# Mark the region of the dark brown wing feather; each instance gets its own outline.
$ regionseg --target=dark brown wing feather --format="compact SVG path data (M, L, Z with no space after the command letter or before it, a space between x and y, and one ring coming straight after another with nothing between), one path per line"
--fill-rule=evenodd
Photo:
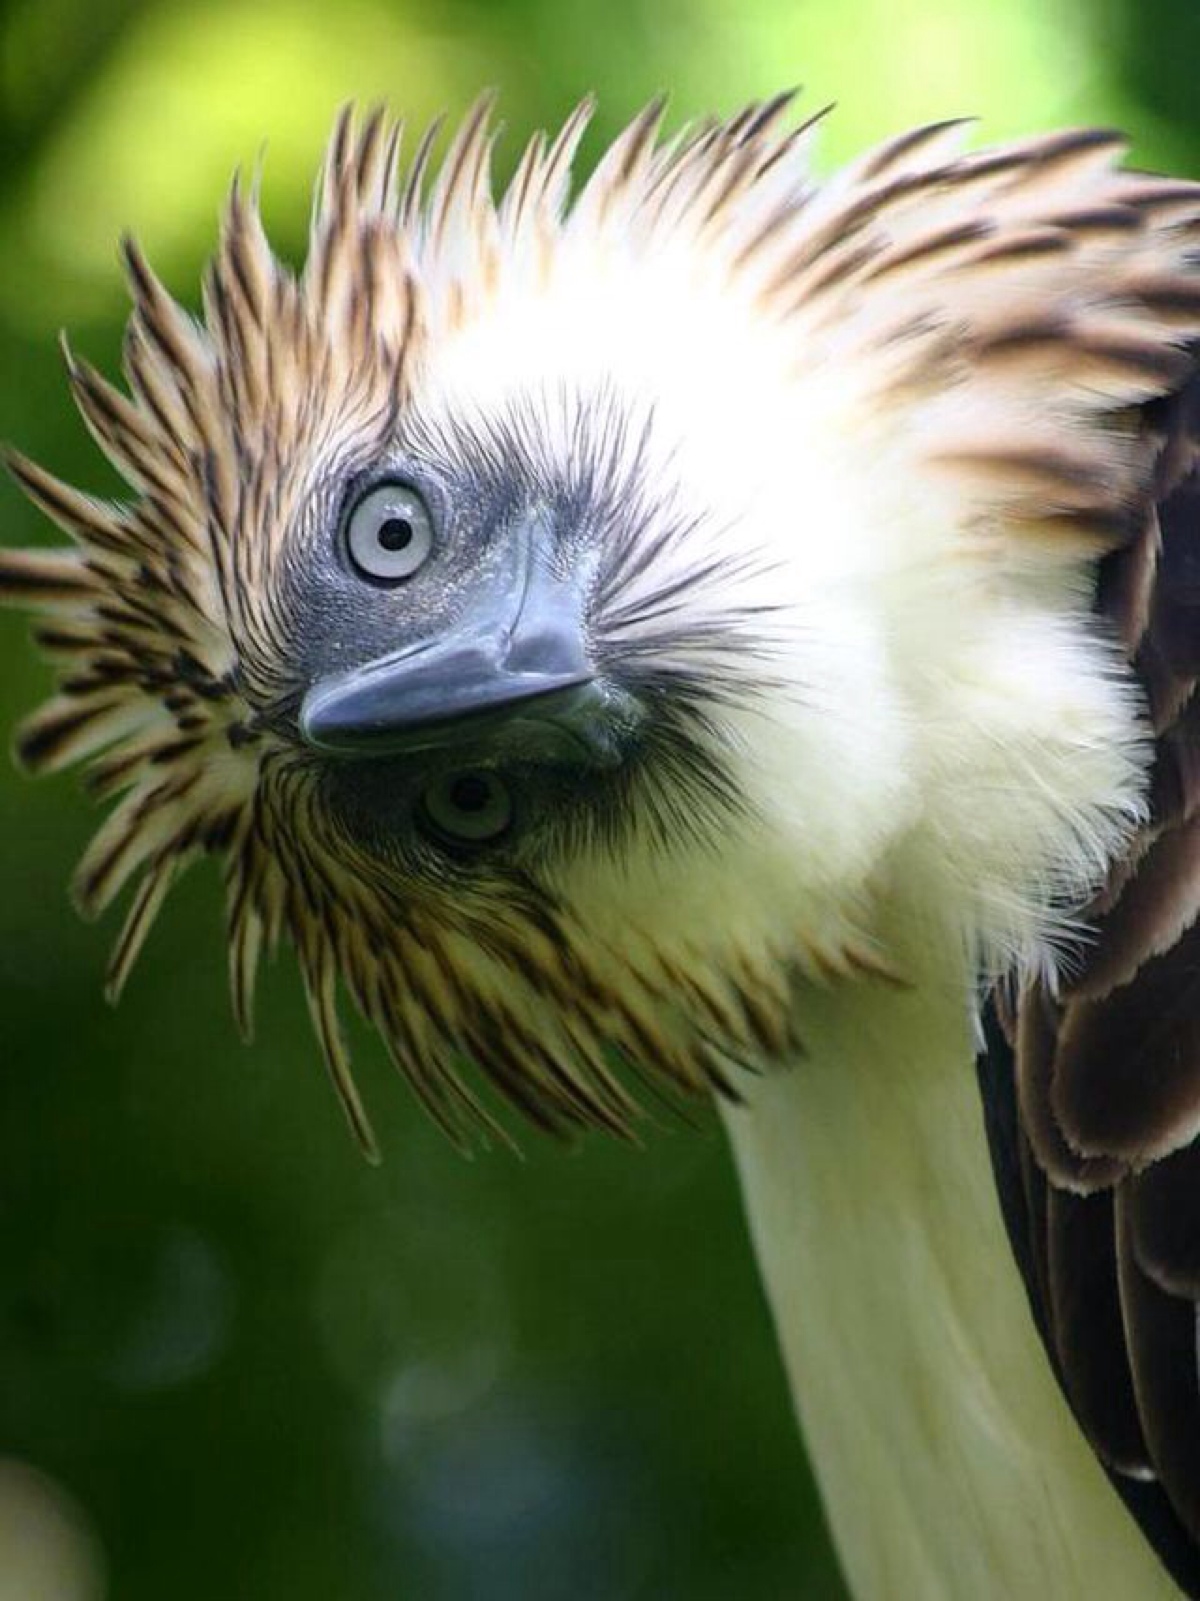
M1093 907L1095 934L1080 969L1055 999L1031 982L1014 1002L997 995L988 1006L979 1074L995 1172L1008 1231L1046 1350L1074 1414L1119 1492L1185 1593L1200 1595L1200 771L1200 379L1144 410L1147 443L1158 455L1154 500L1130 545L1104 559L1097 608L1122 641L1144 688L1156 736L1150 822Z

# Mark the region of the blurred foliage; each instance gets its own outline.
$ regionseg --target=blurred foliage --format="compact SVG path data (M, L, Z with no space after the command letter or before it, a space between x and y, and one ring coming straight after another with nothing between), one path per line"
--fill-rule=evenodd
M717 1128L661 1130L637 1153L592 1142L570 1154L529 1142L524 1162L496 1154L465 1164L425 1125L363 1038L357 1056L389 1159L380 1173L362 1166L333 1107L286 963L267 985L257 1046L243 1050L226 1016L217 894L200 871L167 916L119 1014L99 1000L100 938L69 915L61 884L93 821L70 784L32 790L8 773L0 781L0 1601L240 1601L711 1598L842 1595L802 1455ZM803 79L812 104L839 97L826 148L835 157L907 122L975 110L992 136L1085 119L1128 126L1139 162L1200 172L1194 78L1200 35L1196 0L742 0L453 0L446 5L306 0L20 0L0 9L0 434L82 484L110 487L66 400L52 337L62 322L92 358L115 364L123 312L114 241L129 226L186 299L196 282L229 171L265 155L267 221L287 252L300 251L311 172L336 105L384 97L420 120L494 82L515 134L559 118L587 88L601 93L590 153L660 86L680 119ZM0 632L0 722L9 727L46 686L17 620ZM48 536L15 492L2 489L3 540L31 544Z

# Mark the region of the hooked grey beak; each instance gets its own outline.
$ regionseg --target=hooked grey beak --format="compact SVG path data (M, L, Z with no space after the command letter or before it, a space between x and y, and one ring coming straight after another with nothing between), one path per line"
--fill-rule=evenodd
M639 709L631 696L599 679L587 653L580 582L555 576L533 554L528 536L520 542L520 560L480 589L452 631L317 682L304 697L299 726L306 741L319 750L346 756L379 756L456 746L474 737L505 755L535 760L578 761L607 766L621 761L620 735L638 721Z

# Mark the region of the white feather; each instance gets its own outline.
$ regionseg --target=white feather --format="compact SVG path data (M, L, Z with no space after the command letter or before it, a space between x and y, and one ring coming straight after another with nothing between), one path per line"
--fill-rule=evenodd
M835 1540L856 1601L1164 1601L1178 1593L1115 1494L1067 1409L1038 1340L997 1207L974 1076L963 964L914 917L905 916L892 941L917 983L910 991L813 992L804 999L806 1054L789 1072L751 1083L748 1109L726 1111L756 1247L800 1416Z

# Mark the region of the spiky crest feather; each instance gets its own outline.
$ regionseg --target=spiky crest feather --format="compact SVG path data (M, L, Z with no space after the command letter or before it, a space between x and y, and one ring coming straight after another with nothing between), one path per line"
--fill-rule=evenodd
M233 1009L248 1033L258 955L285 936L294 944L324 1055L359 1140L373 1148L336 1019L335 988L343 982L425 1104L455 1137L493 1119L458 1070L466 1058L537 1123L631 1129L637 1109L611 1070L609 1047L685 1089L728 1082L723 1063L794 1050L787 976L797 970L865 971L879 958L849 931L830 948L745 950L720 982L697 979L665 952L632 994L615 981L616 956L577 937L568 908L464 890L454 903L434 885L396 890L328 829L292 750L267 715L280 695L281 637L271 603L288 525L308 486L305 463L351 448L363 456L386 441L425 356L450 331L479 315L512 277L547 284L582 252L651 261L676 252L777 339L792 364L828 385L831 406L857 405L888 422L888 447L944 474L961 522L1013 563L1061 565L1136 538L1129 519L1149 469L1130 408L1175 380L1200 321L1200 287L1185 266L1197 238L1197 189L1115 169L1117 139L1085 131L960 156L958 123L905 133L822 185L810 177L806 152L817 120L781 132L787 95L660 142L662 103L651 104L612 144L572 203L567 185L591 104L580 105L555 139L532 138L500 203L490 191L491 103L485 96L466 117L425 197L434 128L398 182L401 129L381 112L338 118L317 187L307 264L297 278L270 251L253 189L233 184L198 323L175 303L130 241L124 252L133 304L125 348L126 395L67 351L69 385L90 431L137 497L127 504L97 501L15 453L9 465L26 494L74 541L74 549L0 554L0 596L39 613L38 639L58 664L59 692L23 726L17 751L34 772L86 761L97 793L119 799L76 871L75 898L90 916L139 879L110 967L109 991L119 991L178 872L200 853L224 858ZM537 1000L553 1001L553 1025L534 1027Z

